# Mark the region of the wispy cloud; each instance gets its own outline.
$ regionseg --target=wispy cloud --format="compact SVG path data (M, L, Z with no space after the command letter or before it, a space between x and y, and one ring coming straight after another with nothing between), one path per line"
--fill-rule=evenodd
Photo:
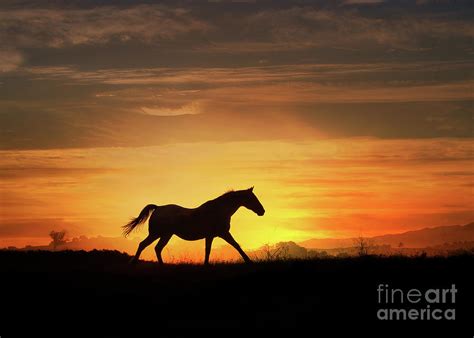
M62 135L61 140L70 146L76 140L105 140L99 144L121 144L118 129L123 134L128 134L125 119L131 118L129 113L170 116L205 113L220 114L229 118L251 113L261 122L271 114L294 116L317 116L321 103L378 103L433 102L411 112L427 117L426 121L415 121L428 129L418 128L420 135L466 136L469 132L465 121L470 108L453 102L474 99L472 73L474 64L468 56L438 62L419 51L437 47L424 42L435 38L437 44L458 39L470 39L474 34L466 16L428 10L419 13L412 10L402 16L389 4L382 3L367 10L366 6L339 6L345 1L335 1L336 5L320 6L275 6L245 7L230 17L215 16L209 7L182 9L170 6L144 5L116 7L79 8L24 8L6 9L1 12L0 38L10 45L24 46L20 53L33 53L36 57L10 52L3 60L3 68L9 71L7 84L3 78L0 105L6 127L2 136L7 143L16 138L14 143L33 144L31 140L49 134ZM409 125L394 133L393 123L400 127L391 117L401 113L392 109L381 119L369 114L363 115L372 122L362 126L355 133L347 123L348 135L415 135L415 128ZM26 136L10 135L23 128L17 122L20 117L25 121L48 120L47 131L33 130ZM318 58L333 47L338 49L328 56L347 53L356 57L323 62ZM400 58L391 49L400 47L417 50L407 59ZM68 137L59 131L65 124L75 137ZM162 56L166 60L154 67L155 55ZM95 64L96 56L104 57L104 64ZM121 57L121 51L132 51L129 58ZM373 51L373 46L380 46L384 55ZM427 114L445 109L446 115ZM308 124L322 124L319 116ZM156 47L162 54L148 55ZM123 48L123 42L129 43L125 49L116 49L118 43ZM173 60L180 60L181 65L172 67Z
M61 179L69 177L82 178L90 176L105 174L109 174L117 169L106 168L70 168L48 167L2 167L0 169L0 178L5 181L8 180L14 180L34 178L50 178Z
M469 19L449 13L430 12L416 13L408 9L403 15L385 15L386 11L367 13L353 5L384 4L382 0L347 0L337 2L332 6L286 6L278 9L264 8L257 11L250 4L246 11L240 11L225 20L208 15L209 6L199 10L192 6L187 10L177 6L153 5L140 5L124 7L101 6L92 9L80 8L44 8L6 9L0 10L0 41L14 47L45 47L60 48L81 45L105 44L110 42L155 44L165 41L180 41L165 48L173 50L180 50L189 54L194 51L243 53L322 48L369 49L374 47L395 48L411 50L428 49L432 47L432 39L442 43L454 39L472 39L474 31ZM238 26L238 31L232 28Z
M185 104L189 104L191 99L205 100L212 97L216 100L226 97L240 98L247 100L251 98L261 101L288 102L338 102L421 101L460 100L473 98L471 81L462 77L456 79L451 76L450 82L443 81L443 75L454 71L459 74L463 71L468 72L474 69L474 64L469 62L448 63L444 62L406 63L340 64L307 64L275 66L223 68L158 68L136 69L109 69L94 71L84 71L71 67L32 67L24 70L35 80L57 79L74 84L89 84L100 83L112 86L109 91L97 93L98 97L114 98L124 100L128 94L139 95L141 100L147 97L156 102L173 96ZM434 71L438 74L436 79L425 79L423 75ZM128 89L113 90L113 86L128 86ZM153 90L144 86L153 86ZM273 95L276 91L280 95Z
M247 41L241 41L251 49L253 48L260 49L272 42L274 46L280 46L284 49L295 48L335 47L365 49L379 45L389 48L414 49L422 47L430 38L441 39L451 39L457 37L473 38L474 30L469 20L461 20L448 14L444 16L439 14L423 14L415 15L407 13L403 16L363 15L363 12L350 10L317 9L309 7L294 7L289 9L277 10L263 10L258 13L248 17L245 22L244 34L249 37L256 32L269 32L259 36L261 44L250 45ZM372 3L381 1L355 1L351 3Z
M175 116L184 115L204 113L202 109L201 109L199 101L193 101L193 102L174 108L165 107L162 105L149 106L145 106L140 108L145 114L161 116Z
M211 26L203 21L192 17L187 10L162 6L140 5L126 8L108 7L98 7L91 9L22 9L0 10L0 40L19 47L42 47L46 46L57 48L74 45L95 44L103 44L113 40L120 41L138 41L150 43L168 39L173 39L180 35L195 31L199 32L208 30Z
M8 72L16 70L23 62L24 60L23 54L16 50L6 49L4 50L0 50L0 74L3 72Z

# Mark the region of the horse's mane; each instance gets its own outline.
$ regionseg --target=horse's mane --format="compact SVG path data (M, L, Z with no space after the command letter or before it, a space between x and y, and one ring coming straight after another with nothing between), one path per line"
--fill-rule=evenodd
M235 193L235 190L231 189L227 191L220 196L218 198L227 196L232 194Z
M200 206L207 206L212 205L216 202L222 201L222 200L227 198L230 197L236 193L236 191L232 189L230 190L229 190L224 193L216 198L215 198L204 203Z
M216 198L210 201L220 201L224 199L229 198L233 196L238 192L232 189L230 190L229 190L224 193Z

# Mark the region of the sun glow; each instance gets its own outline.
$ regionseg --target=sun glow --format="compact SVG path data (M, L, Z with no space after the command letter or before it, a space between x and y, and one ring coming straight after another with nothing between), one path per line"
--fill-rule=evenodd
M196 207L230 189L243 189L255 185L255 193L267 211L263 218L246 209L239 210L232 219L232 232L244 248L256 248L267 243L292 240L298 241L316 237L371 235L408 230L413 227L462 222L472 217L473 204L466 178L469 173L458 170L460 166L472 166L469 150L469 141L456 140L434 141L427 140L411 141L408 149L406 141L390 141L359 139L356 145L351 139L297 143L275 141L268 142L202 143L136 148L107 148L40 151L2 152L2 195L7 204L1 204L2 219L21 225L28 220L34 219L35 231L31 232L31 224L25 225L25 235L48 242L47 235L52 228L66 228L72 236L120 236L121 227L131 216L135 217L146 204L177 204L187 207ZM456 204L446 204L451 196L456 196ZM145 236L145 226L136 236ZM11 246L15 240L7 240Z

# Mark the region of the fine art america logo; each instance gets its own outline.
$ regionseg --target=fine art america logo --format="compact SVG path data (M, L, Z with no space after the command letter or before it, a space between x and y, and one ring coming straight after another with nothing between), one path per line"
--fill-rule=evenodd
M406 290L406 289L395 288L391 287L387 284L379 284L377 288L378 303L377 318L381 320L456 320L456 311L455 306L457 289L454 283L450 287L444 288L419 289L415 288Z

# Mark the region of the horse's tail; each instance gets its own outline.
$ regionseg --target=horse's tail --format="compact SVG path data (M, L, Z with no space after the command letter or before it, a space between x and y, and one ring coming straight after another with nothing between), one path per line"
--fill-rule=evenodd
M126 237L127 236L139 225L146 221L150 215L152 211L154 211L157 207L157 206L153 204L148 204L150 205L145 206L138 216L139 217L133 218L126 224L122 226L123 231L123 235Z

